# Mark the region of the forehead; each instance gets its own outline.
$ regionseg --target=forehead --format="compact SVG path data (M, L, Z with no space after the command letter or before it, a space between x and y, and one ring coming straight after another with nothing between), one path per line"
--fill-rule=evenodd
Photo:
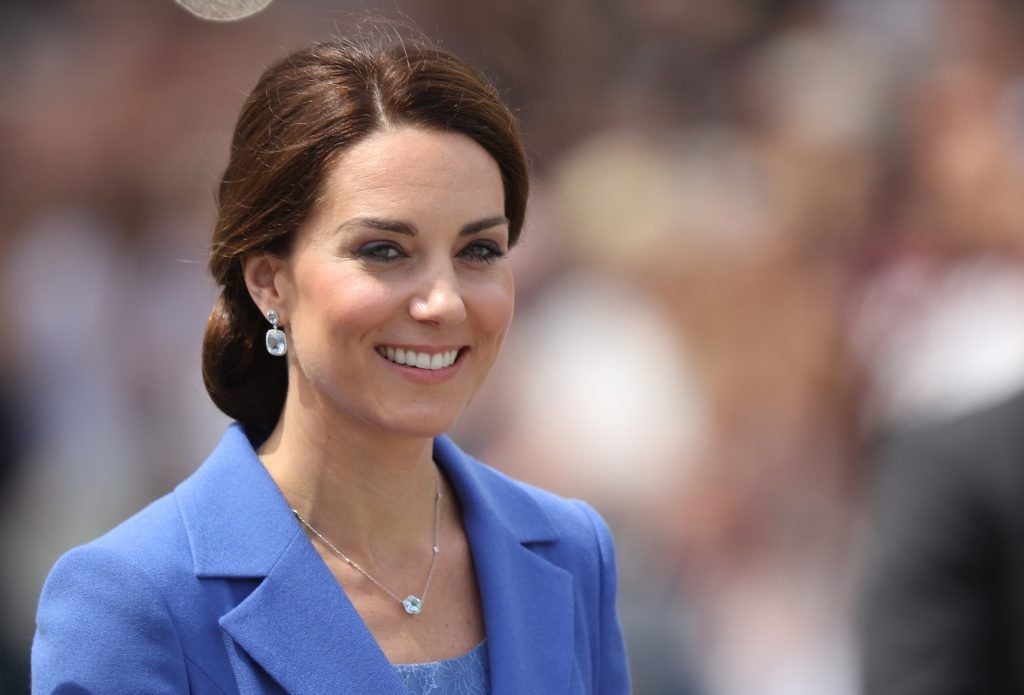
M503 189L499 166L486 150L466 135L414 127L404 127L374 133L342 152L329 169L321 201L328 208L336 212L366 212L363 207L386 205L418 212L416 208L426 204L433 208L455 205L459 208L486 208L484 212L490 214L503 212Z

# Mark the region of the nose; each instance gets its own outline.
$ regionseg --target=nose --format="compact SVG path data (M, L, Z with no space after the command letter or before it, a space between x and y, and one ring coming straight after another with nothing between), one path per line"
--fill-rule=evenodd
M440 325L453 325L465 320L467 314L458 280L451 266L441 269L437 269L427 274L422 290L416 293L409 306L410 315L418 321Z

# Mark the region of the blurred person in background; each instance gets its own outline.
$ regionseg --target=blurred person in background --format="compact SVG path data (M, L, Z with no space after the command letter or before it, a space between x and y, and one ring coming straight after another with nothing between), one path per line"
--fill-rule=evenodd
M907 167L887 253L864 292L852 330L870 381L865 403L877 465L870 487L869 528L861 589L860 642L864 691L870 695L1010 694L1024 692L1024 334L1024 100L1021 96L1024 61L1019 39L1024 17L997 3L949 3L942 56L907 97Z
M863 592L862 643L865 692L869 695L1011 694L1024 692L1024 465L1024 394L1003 403L957 420L903 433L882 445L881 466L876 483L873 542L870 547Z
M5 453L0 464L0 523L4 517L4 510L10 509L11 501L12 483L24 464L24 458L29 430L23 413L19 411L18 405L21 401L20 381L12 375L0 373L0 449ZM20 657L18 645L12 643L11 635L6 632L0 632L0 693L21 691L26 675L23 661ZM0 596L9 590L4 584L5 577L0 576ZM0 347L0 361L10 365L10 355L3 355Z
M522 692L627 693L630 686L616 608L616 570L609 531L593 509L509 479L465 455L445 436L476 392L496 358L513 310L513 279L508 253L519 237L526 209L528 172L516 121L487 82L460 60L420 39L371 42L334 41L298 51L266 70L242 110L221 188L211 268L222 289L204 340L204 379L213 401L236 421L201 468L169 494L101 538L62 556L47 580L40 602L33 653L33 692L59 692L69 687L101 692Z

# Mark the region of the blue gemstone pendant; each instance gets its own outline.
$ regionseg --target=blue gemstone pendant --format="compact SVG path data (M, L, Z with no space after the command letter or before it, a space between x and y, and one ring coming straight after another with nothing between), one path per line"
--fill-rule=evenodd
M421 613L422 607L422 600L413 595L409 595L401 602L406 612L411 615L416 615Z

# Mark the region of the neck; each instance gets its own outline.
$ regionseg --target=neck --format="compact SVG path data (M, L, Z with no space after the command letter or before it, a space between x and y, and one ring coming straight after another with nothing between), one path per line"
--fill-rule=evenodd
M261 459L290 505L330 540L350 554L362 557L386 556L420 547L433 535L436 474L432 457L432 438L399 437L336 417L329 419L306 412L298 412L286 406L276 427L260 450Z

